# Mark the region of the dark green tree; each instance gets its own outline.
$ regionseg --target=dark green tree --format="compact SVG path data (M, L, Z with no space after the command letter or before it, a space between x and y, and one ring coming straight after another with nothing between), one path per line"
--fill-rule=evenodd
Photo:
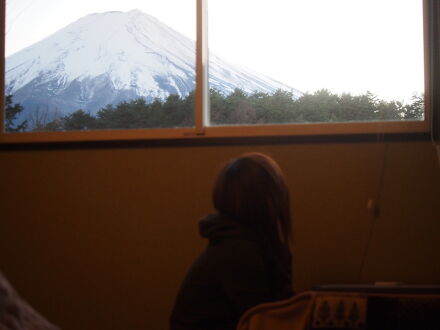
M224 124L228 123L228 119L230 115L226 108L225 96L219 91L215 89L210 89L210 118L211 124L217 125Z
M251 104L249 104L248 98L245 92L240 89L236 88L233 92L225 97L223 112L226 118L224 125L225 124L251 124L255 123L255 112Z
M179 123L178 122L178 127L189 127L194 126L195 122L195 90L191 91L187 97L183 99L183 102L181 107Z
M312 94L307 93L305 94L297 100L298 106L298 116L297 118L298 122L322 122L339 121L341 109L338 96L325 89L320 90Z
M65 127L65 117L60 117L62 118L57 118L47 123L44 128L43 131L54 132L58 131L62 131L66 130Z
M376 119L382 121L395 121L402 120L404 115L404 105L399 101L386 101L382 100L378 102L376 109L377 117Z
M411 104L407 104L404 108L403 118L406 120L423 120L424 116L424 96L423 94L419 95L415 94L412 98L412 102Z
M293 94L290 92L279 89L272 94L264 93L255 93L250 97L257 111L257 119L258 123L271 124L294 122L298 114L298 106L295 101Z
M182 119L181 109L183 104L183 99L177 94L170 94L166 99L162 107L161 113L161 117L163 118L159 124L159 127L178 127Z
M108 105L97 112L98 126L99 128L112 129L121 129L132 128L135 124L133 113L130 111L128 102L121 102L115 107L112 105Z
M354 96L348 93L343 93L339 98L338 102L340 107L337 112L332 115L334 116L329 119L332 121L370 121L375 119L376 117L377 97L370 92L366 92L368 93L362 95Z
M97 126L96 118L90 114L82 110L78 110L64 117L62 121L65 130L82 130L95 129ZM50 122L54 125L56 125L56 122Z
M5 130L8 132L14 132L25 131L27 127L27 120L25 120L20 123L16 124L15 121L16 120L18 115L23 111L23 107L21 104L17 103L14 104L12 98L13 100L13 95L6 95L5 98Z

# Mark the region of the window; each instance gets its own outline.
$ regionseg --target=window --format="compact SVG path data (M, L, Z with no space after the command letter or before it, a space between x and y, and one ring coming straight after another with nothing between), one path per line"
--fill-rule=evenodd
M31 1L19 0L8 2L6 7L5 100L6 111L5 128L6 132L47 132L165 128L194 128L195 55L196 7L194 1L166 0L147 3L137 0L120 3L116 1L80 1L64 0L55 2L44 0ZM138 7L147 8L149 13L142 11ZM165 24L158 16L169 22Z
M58 2L17 0L6 3L5 53L4 99L5 105L2 142L165 138L355 133L429 131L429 101L425 104L430 85L429 38L429 1L374 0L370 1L334 0L257 1L245 0L164 0L147 3L139 0L115 1L77 1L67 0Z
M364 1L340 0L335 1L321 0L310 1L306 0L288 1L280 0L264 1L242 0L209 1L209 46L225 56L210 54L209 77L211 91L211 125L328 122L347 122L397 120L423 120L424 67L423 56L423 10L421 1L378 0ZM238 81L234 84L224 84L221 76L227 76ZM225 62L223 58L230 58L231 64Z

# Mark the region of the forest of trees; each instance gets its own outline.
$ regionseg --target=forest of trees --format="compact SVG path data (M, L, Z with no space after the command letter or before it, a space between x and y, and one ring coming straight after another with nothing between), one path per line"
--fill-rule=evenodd
M225 95L215 90L210 90L210 117L212 125L269 124L300 123L313 123L402 120L418 120L423 119L424 111L424 104L423 95L414 95L410 103L405 103L398 101L385 101L368 92L362 95L352 95L348 93L338 95L324 89L295 98L291 92L279 90L272 94L257 92L248 94L237 88L232 94ZM191 92L186 98L171 94L164 100L157 99L149 104L143 98L119 103L115 105L108 105L97 111L95 115L81 109L49 121L37 120L31 116L28 120L17 124L14 120L23 109L21 105L13 102L11 95L6 96L5 113L5 127L7 131L55 131L105 129L157 128L174 127L190 127L194 125L195 92Z

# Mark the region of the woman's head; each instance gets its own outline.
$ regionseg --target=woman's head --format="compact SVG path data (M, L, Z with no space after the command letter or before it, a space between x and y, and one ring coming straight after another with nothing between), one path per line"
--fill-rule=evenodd
M214 187L213 196L214 207L221 213L230 217L263 235L268 236L269 240L276 240L272 244L288 244L290 233L290 218L289 191L283 173L275 161L266 155L259 153L249 153L232 160L220 170Z
M291 295L291 286L292 274L291 265L292 259L290 249L290 234L291 230L290 217L289 192L283 173L275 161L266 155L258 153L249 153L232 160L221 169L216 180L213 192L213 198L214 206L218 212L244 225L257 234L262 245L262 251L273 273L271 282L278 293L277 299L284 299Z

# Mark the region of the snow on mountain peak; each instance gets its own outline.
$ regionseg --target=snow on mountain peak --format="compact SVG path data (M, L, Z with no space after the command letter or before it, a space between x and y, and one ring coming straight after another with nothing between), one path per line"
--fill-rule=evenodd
M140 10L136 8L137 9L133 9L127 12L127 14L131 16L146 15L145 13L144 13Z
M31 103L33 91L43 93L47 90L47 100L53 100L54 106L72 110L79 107L93 111L95 107L118 101L121 95L151 99L158 97L163 98L174 93L184 96L195 88L195 42L169 27L154 17L135 9L126 12L114 11L87 15L70 24L41 41L22 50L6 58L6 93L15 94ZM257 91L272 92L279 88L288 90L292 89L269 78L234 67L211 54L210 67L210 86L228 94L237 86L247 92ZM73 100L69 103L66 98L68 94Z

